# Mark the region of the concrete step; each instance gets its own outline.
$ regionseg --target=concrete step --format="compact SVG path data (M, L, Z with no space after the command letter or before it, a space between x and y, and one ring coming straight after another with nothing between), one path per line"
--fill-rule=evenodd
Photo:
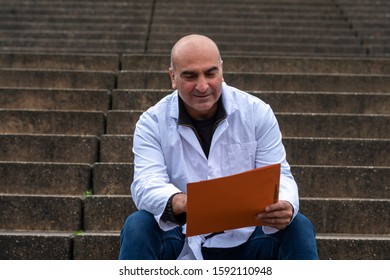
M315 198L300 198L300 211L308 217L313 223L317 233L344 234L379 234L390 235L390 218L388 214L388 210L390 206L390 199L343 199L337 198L333 199Z
M92 181L93 179L93 193L96 195L130 195L130 186L132 182L134 172L132 163L122 163L98 162L93 165L92 175L93 174Z
M81 163L92 164L98 160L98 138L95 136L81 136L59 135L38 135L16 134L0 134L0 157L2 161L29 162L50 162L73 163Z
M262 36L290 36L294 33L298 36L317 36L321 34L320 40L312 40L318 48L312 47L306 49L324 56L337 55L349 56L352 50L359 52L353 55L365 56L366 48L344 47L350 44L335 41L331 43L327 43L328 47L321 47L321 39L331 36L352 37L361 32L359 28L351 28L352 16L376 17L378 13L359 11L350 14L340 5L332 3L313 4L309 3L255 3L251 2L245 3L224 4L224 11L214 7L220 7L215 3L187 3L189 14L184 11L177 12L164 3L158 3L153 7L153 3L149 2L142 5L133 4L119 5L107 4L92 8L92 3L82 4L81 9L78 3L59 4L37 3L24 2L23 6L15 8L15 4L7 4L0 12L3 16L0 22L0 29L9 34L11 30L19 33L28 30L35 32L40 29L42 33L51 33L55 30L62 34L65 30L67 40L63 41L57 37L51 37L52 41L42 42L43 46L37 47L41 42L37 41L31 41L32 37L21 38L23 42L2 40L4 44L3 50L18 51L53 52L102 52L107 53L111 51L124 52L142 52L153 46L154 39L153 35L160 35L162 27L168 33L184 34L190 27L192 32L196 27L201 32L209 34L235 34L244 35L249 38L262 32ZM135 33L143 33L145 37L137 37L135 41L144 42L149 29L149 21L152 35L147 37L151 45L140 48L111 48L118 41L128 36L117 37L114 41L109 40L104 43L112 46L98 46L97 40L103 41L108 39L94 37L93 42L83 42L84 46L76 47L74 38L68 33L75 32L88 32L92 29L107 33L113 30L128 31ZM283 45L282 41L274 41L274 46L267 53L290 55L287 51L291 52L293 46L285 47L275 52L279 45ZM194 13L201 13L203 20L203 25L194 25L191 21ZM386 49L378 51L368 50L372 53L383 56L388 54ZM208 24L209 19L204 12L205 8L213 21L215 28ZM61 44L62 48L47 45L55 43L55 39ZM221 32L221 28L226 28L230 32ZM72 46L65 47L70 39ZM150 21L152 9L153 9L153 21ZM334 45L338 46L337 50L331 50ZM272 39L266 40L260 40L269 43ZM357 36L354 43L359 44ZM17 48L12 44L21 44ZM384 14L382 7L380 15ZM254 33L250 28L256 28ZM304 52L295 54L304 55ZM10 38L16 38L13 34ZM167 20L166 14L170 15Z
M285 113L277 113L276 116L278 120L282 134L286 137L314 137L349 138L390 139L390 115L347 115L313 114L293 113L295 114Z
M71 54L45 54L17 53L0 53L0 68L30 69L46 69L44 70L53 69L71 70L90 71L117 71L119 68L119 55L107 55L97 54L95 55L91 54L87 55Z
M270 43L262 41L256 42L255 40L251 43L240 43L222 42L218 43L222 56L235 54L248 55L298 55L307 56L311 55L322 56L356 56L365 57L367 54L367 50L361 46L358 41L350 45L333 45L329 44L319 45L315 43L308 44L296 43ZM162 51L167 52L172 48L172 42L168 41L166 42L150 42L147 47L148 53L161 53ZM203 33L205 32L200 30L199 33ZM286 33L290 33L287 30Z
M387 29L390 27L390 23L384 19L383 20L375 18L368 19L364 20L356 20L352 18L350 18L350 19L352 27L358 30L361 28L369 30L367 29L371 28L373 32L374 31L380 29L386 30Z
M290 164L297 165L323 165L346 166L381 166L385 167L390 165L390 147L387 139L376 140L374 139L343 139L321 138L303 138L285 137L283 141L287 154L287 159Z
M375 34L375 29L378 31L383 31L388 34L388 32L386 32L386 26L388 25L388 21L385 10L380 14L372 13L367 13L363 12L359 13L350 13L349 10L345 16L347 20L351 23L351 27L359 31L362 29L371 29L371 33ZM377 34L380 35L381 33Z
M390 199L390 187L388 183L390 179L389 167L344 166L291 165L291 169L299 188L300 197L305 198L347 198L370 199Z
M93 30L106 32L112 30L120 31L125 32L142 32L146 34L148 30L148 22L143 20L137 24L128 23L124 24L120 22L118 23L114 22L109 24L104 22L95 23L69 22L57 22L52 23L44 21L33 21L29 22L25 21L19 22L7 22L1 24L1 29L8 30L40 30L45 31L49 30L54 31L63 31L65 30L70 31L74 30L83 31Z
M109 90L114 88L115 84L115 73L108 71L87 71L53 70L41 70L9 69L0 69L0 87L29 88L37 88L64 89L68 88L91 89L105 89Z
M338 75L334 74L294 74L262 73L250 73L224 72L224 79L228 84L233 85L243 90L254 91L254 90L271 91L297 91L320 92L388 92L390 85L390 75L352 75L342 74ZM118 75L117 89L167 89L171 88L171 84L169 76L166 71L152 71L148 72L140 71L121 71Z
M78 260L117 260L119 256L119 252L120 236L118 231L113 232L84 232L76 236L75 235L73 246L73 259ZM99 250L96 249L96 244L99 244Z
M85 52L84 49L89 50L97 50L96 53L111 53L134 52L142 52L145 47L145 42L138 40L128 40L124 39L120 40L107 40L97 39L93 40L91 39L87 40L83 39L7 39L0 42L0 50L9 51L13 50L24 51L33 50L56 49L64 51L75 52L79 51L81 53Z
M269 103L275 112L308 113L361 114L390 114L390 94L386 93L348 93L314 92L268 91L251 91L250 93L258 97L267 103ZM166 95L171 93L173 90L112 90L112 110L146 110L156 103Z
M375 2L363 2L353 3L345 1L339 3L340 7L348 20L351 24L351 26L359 37L363 38L372 36L379 39L385 37L385 38L390 36L388 19L388 15L390 11L390 7L388 3L383 1ZM368 42L363 39L363 45L367 47L370 56L388 57L390 54L390 50L387 46L386 42L381 42L377 45Z
M135 110L131 111L124 111L110 110L107 114L107 134L111 134L113 135L120 134L118 135L128 134L132 134L134 133L135 125L143 111L137 110L136 112Z
M321 12L330 10L334 10L336 7L334 4L328 1L317 1L313 2L307 1L277 1L269 2L262 0L254 2L249 0L245 1L241 1L238 3L235 1L220 1L209 2L204 0L195 2L191 1L183 1L175 0L177 1L165 2L160 2L157 4L158 8L163 10L167 10L171 7L170 3L181 3L187 8L188 8L187 12L191 11L188 9L193 9L195 13L200 13L206 11L210 8L218 8L221 3L226 3L226 12L236 12L240 13L240 9L250 10L254 12L259 11L269 12L276 11L287 11L291 12L295 11L302 12L306 12L310 11ZM222 13L216 9L210 12Z
M67 47L59 46L61 47L55 46L38 46L30 45L32 46L27 46L23 44L20 47L12 46L0 48L0 52L3 51L7 52L12 51L15 53L23 53L27 52L32 53L40 53L44 52L49 54L50 53L64 53L62 54L71 53L87 54L92 53L107 54L116 53L120 53L124 52L129 53L137 53L144 52L145 47L137 47L132 46L129 48L127 47L123 49L112 49L111 47L104 44L99 46L100 40L97 46L91 43L88 47L82 46L75 46L73 43L72 46Z
M363 235L343 235L339 234L335 235L327 234L319 234L317 237L317 243L320 259L325 260L387 260L390 254L389 250L390 236ZM96 260L113 259L117 259L119 254L119 232L109 233L103 233L85 232L75 237L74 250L74 255L75 259L82 259L86 260L91 259ZM96 250L96 244L103 244L107 245L102 248L108 248L112 250L106 251Z
M320 166L298 165L292 165L291 168L299 187L301 197L347 198L361 198L384 199L390 199L390 191L387 183L390 178L389 167L367 167L363 166L359 167L349 166ZM93 192L97 195L130 195L130 187L133 177L133 165L130 163L95 163L93 166Z
M130 196L128 195L108 195L100 196L94 195L86 197L84 203L83 221L84 231L98 231L96 232L105 231L119 231L122 227L128 215L137 210Z
M99 136L105 133L105 116L103 112L66 111L38 110L18 110L0 109L0 119L2 119L0 126L0 133L5 134L55 134L78 135L90 135Z
M349 74L386 74L390 73L390 59L349 58L329 58L307 57L279 57L253 56L227 55L222 57L223 61L223 68L224 72L238 72L243 73L247 72L266 73L298 73ZM122 70L135 70L154 71L152 70L168 71L171 58L167 55L155 55L149 54L145 55L135 54L124 54L121 60Z
M116 16L108 15L86 15L66 14L68 15L54 13L37 15L38 14L3 14L0 20L0 26L7 30L16 29L32 29L25 25L29 24L33 27L43 28L43 26L49 30L55 29L62 24L66 29L73 25L75 30L82 29L83 24L91 25L96 24L96 30L102 29L107 30L102 24L113 26L117 26L122 25L140 27L140 31L145 31L143 26L148 24L150 17L150 13L142 13L138 15L130 12L127 16L121 15ZM251 17L253 18L233 17L229 18L223 17L215 17L214 15L204 16L202 20L202 25L212 24L218 26L233 26L237 27L244 26L256 26L260 29L276 28L280 30L285 29L291 29L291 26L298 28L316 27L325 30L350 29L349 23L341 17L336 17L332 20L326 19L319 19L320 15L315 16L313 13L311 18L299 18L299 14L294 15L284 14L285 18L283 18L283 14L274 13L268 15L268 19L263 17ZM170 26L199 26L199 22L195 18L193 19L186 17L177 17L169 18L162 16L154 16L153 23L157 28L164 25L166 29ZM183 28L178 30L183 33Z
M221 43L228 44L228 43L241 44L253 43L258 44L265 43L274 45L275 44L290 44L311 45L315 44L319 46L326 45L350 46L360 44L362 40L353 34L343 36L335 35L319 34L303 35L299 36L293 35L285 35L263 34L266 32L262 32L259 34L233 34L204 32L205 34L214 40L219 44ZM172 47L177 40L178 39L188 34L185 32L171 32L152 33L149 38L149 42L158 42L159 45L165 42L164 48L168 48L169 43ZM10 32L3 33L4 38L10 38L18 35L16 34L10 34Z
M322 34L326 34L326 36L350 36L354 33L346 26L345 28L331 27L317 27L308 25L304 27L294 27L293 25L294 21L292 21L290 26L283 27L271 26L241 25L237 26L233 25L216 26L212 26L202 23L195 26L174 24L155 24L152 26L151 33L153 34L174 32L187 33L215 33L246 34L249 36L270 35L285 35L308 36ZM246 17L251 16L247 14ZM222 17L228 15L221 15Z
M224 71L233 72L257 72L290 73L309 73L338 74L388 74L390 70L390 60L388 59L351 58L317 58L313 57L303 58L297 58L291 57L287 58L279 57L251 57L228 56L223 57L224 65Z
M156 103L165 96L171 93L172 90L140 90L121 90L115 89L111 92L112 98L112 107L111 105L112 110L133 110L146 111L150 107Z
M388 166L390 163L388 139L348 139L326 138L317 138L303 137L299 138L293 137L285 137L283 141L285 146L289 163L293 165L323 165L346 166ZM104 135L101 139L101 148L100 161L105 162L132 163L133 158L132 149L132 135Z
M9 109L28 109L51 110L92 111L108 112L110 106L110 92L107 90L96 90L74 89L50 89L42 88L43 89L36 88L0 88L0 108Z
M390 41L390 36L384 37L378 37L370 35L366 35L362 34L361 37L362 45L368 48L369 47L380 47L389 45Z
M390 10L390 6L388 2L384 1L377 1L373 2L369 1L357 1L355 2L342 0L339 2L341 7L349 14L371 14L378 15L382 14L386 11Z
M382 21L386 22L387 18L386 14L390 9L388 3L384 1L379 1L374 3L372 2L364 5L360 4L357 5L358 9L353 9L354 4L350 3L350 4L341 3L340 8L341 7L346 18L352 20L356 20L360 21L367 20L375 20ZM371 7L373 9L367 9L369 5L376 5Z
M28 231L6 231L0 230L0 246L3 250L0 250L0 260L66 260L73 259L73 236L72 232L51 232L46 231L42 232Z
M389 37L390 35L390 30L386 29L387 28L381 29L379 29L367 27L361 27L357 29L356 33L365 36L375 36L376 38L380 38Z
M275 113L284 137L321 137L344 138L375 138L390 139L390 115L348 115L333 114L279 113ZM112 110L107 113L107 134L133 134L137 120L143 111L124 111Z
M133 135L115 135L105 134L100 137L100 148L99 161L105 163L133 163L134 156L132 151L133 139Z
M368 51L360 46L350 46L336 47L329 45L320 46L314 45L309 45L307 46L296 44L281 45L277 43L273 44L267 45L259 44L261 45L245 45L247 46L239 45L226 45L225 49L222 45L221 47L222 55L232 55L236 54L243 55L255 55L276 56L274 55L283 56L288 56L292 55L299 56L306 56L333 57L345 56L356 57L366 57ZM151 53L161 53L161 46L159 46L154 49L153 46L147 49Z
M108 31L86 30L23 30L19 30L1 29L1 23L0 26L0 38L5 39L69 39L99 40L122 40L125 38L130 38L133 40L146 41L147 35L145 32L131 31L118 31L114 30ZM348 43L352 40L348 38L344 39L340 38L341 42L344 40ZM352 38L356 41L356 36Z
M113 0L109 1L103 0L82 0L84 1L69 0L65 2L64 1L56 0L49 1L45 0L22 0L18 1L18 5L23 8L27 12L29 7L45 7L49 8L58 9L59 3L61 4L61 7L78 8L87 8L96 7L101 9L105 9L109 7L116 8L122 8L141 9L145 7L149 7L151 3L151 0L148 0L141 2L133 0L129 0L125 2L122 0ZM14 3L6 1L2 7L5 8L10 7L14 7Z
M332 74L328 75L324 74L260 74L250 73L241 75L237 75L237 73L224 73L224 77L228 84L236 85L236 87L248 90L263 90L284 91L282 90L297 91L324 92L387 92L390 84L390 75L355 75L339 74L341 75Z
M0 253L0 258L4 260L64 260L68 259L83 260L117 260L119 253L119 232L83 232L75 235L71 233L39 232L15 232L11 231L3 232L0 231L0 245L3 249ZM317 242L320 259L325 260L387 260L390 254L389 249L390 237L379 235L354 235L332 234L317 234ZM99 244L99 250L96 250L96 244Z
M75 232L31 231L0 231L0 245L2 249L0 252L0 259L3 260L93 260L114 260L118 258L119 252L119 232ZM96 249L96 244L99 244L99 250Z
M203 25L210 24L218 26L223 26L227 25L234 26L258 26L259 29L272 27L285 28L290 28L292 25L298 28L311 26L311 27L315 26L319 28L330 28L349 29L349 23L341 17L337 20L331 20L314 18L310 19L289 17L290 13L286 14L286 19L279 15L283 13L269 13L267 18L261 17L249 17L245 18L241 17L216 17L211 13L209 14L205 14L201 23ZM195 26L199 25L199 20L194 17L190 18L186 17L169 17L161 15L157 15L153 17L153 23L156 25L160 25Z
M167 71L147 71L149 72L141 71L133 71L127 70L129 71L119 71L117 78L117 89L171 89L171 83L169 75Z
M355 235L327 234L317 234L317 243L320 259L325 260L385 260L389 259L390 253L390 236L386 235L363 235L359 234Z
M309 217L313 223L318 233L329 233L336 234L340 233L347 234L390 234L390 220L388 214L390 199L363 199L341 198L301 198L300 211ZM84 204L84 229L87 231L119 231L128 215L136 209L129 195L125 196L94 196L86 197ZM356 223L350 222L355 220Z
M133 164L127 163L96 162L93 166L86 164L36 163L20 162L0 162L0 170L3 175L0 179L0 193L14 194L78 195L82 195L88 191L92 191L96 195L129 195L131 182L133 178ZM352 198L390 199L390 192L387 184L390 174L388 167L320 166L292 165L292 171L298 184L301 197Z
M381 45L368 45L367 48L370 56L373 57L384 57L382 56L390 57L390 47Z
M188 9L182 10L173 9L166 3L157 3L154 13L155 18L162 18L167 15L171 18L178 18L177 26L180 27L187 23L189 27L191 22L180 21L180 19L191 18L198 18L202 16L206 18L215 18L226 21L233 18L238 19L256 19L259 14L259 19L264 19L267 15L269 20L278 19L286 21L296 19L304 20L308 18L323 19L327 19L327 16L338 19L343 18L335 6L330 7L311 7L305 8L296 4L288 6L278 4L272 7L253 3L245 5L225 5L223 9L215 4L204 4L186 5ZM208 24L209 22L198 21L195 27L204 24ZM212 29L220 26L218 23L209 27ZM298 15L302 15L301 19ZM172 25L176 24L172 21ZM250 23L248 27L252 27Z
M48 24L55 23L89 23L87 24L96 23L100 24L103 23L110 24L114 23L131 24L147 23L149 21L149 17L150 13L146 13L146 12L138 14L132 13L130 12L128 16L113 16L109 14L103 15L85 14L81 15L73 14L60 14L54 11L46 14L42 14L30 13L27 11L21 11L16 14L2 14L2 18L0 18L0 26L3 24L21 22L44 22Z
M121 70L130 70L159 71L165 71L167 72L170 66L170 54L124 54L121 58Z
M21 194L52 195L82 195L87 191L92 188L92 166L88 164L51 163L29 162L8 162L0 161L0 193L16 195Z
M63 196L49 196L27 195L10 195L0 194L0 206L2 215L0 217L1 230L14 230L33 231L37 230L44 231L66 231L70 232L82 229L82 201L81 197Z
M8 14L13 12L17 14L26 14L37 15L46 14L67 15L71 14L75 16L84 16L88 15L101 16L125 16L130 13L135 14L150 14L151 2L150 0L142 4L132 4L131 6L132 1L128 3L131 5L105 5L103 6L99 5L95 5L91 2L82 4L75 4L73 1L73 5L68 5L54 1L56 2L49 5L42 3L34 3L30 2L25 4L21 6L17 6L17 10L15 12L15 4L11 5L2 6L0 10L0 14Z
M239 10L235 6L235 11L230 13L235 15L229 17L228 14L221 16L211 12L203 13L203 17L206 20L210 20L213 16L217 21L218 19L223 20L224 18L233 19L238 21L247 19L248 20L253 19L251 20L266 21L266 20L273 21L289 21L293 22L298 21L306 21L311 22L315 21L320 22L326 21L331 22L345 22L346 18L340 12L328 13L322 13L314 11L296 12L286 12L268 11L267 13L263 12L255 12L255 14L248 9L244 10L244 9ZM169 24L170 20L167 18L176 18L181 21L182 25L186 23L184 19L187 18L191 18L182 11L178 12L173 10L169 11L166 9L160 9L156 6L154 17L155 19L164 18ZM227 10L223 9L218 13L222 13ZM171 17L167 17L166 14L171 14ZM225 9L226 3L227 2L223 2L224 7ZM220 10L219 6L216 10ZM158 2L157 5L161 5ZM206 7L208 5L202 5ZM172 24L175 22L172 20ZM199 26L199 23L195 24ZM319 10L317 7L317 11Z
M386 93L373 93L339 92L287 92L274 92L252 91L251 93L271 105L271 106L275 112L311 113L348 114L359 114L363 115L378 114L390 114L390 94Z

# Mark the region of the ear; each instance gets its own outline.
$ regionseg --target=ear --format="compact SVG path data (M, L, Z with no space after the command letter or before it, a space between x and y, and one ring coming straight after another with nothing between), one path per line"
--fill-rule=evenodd
M220 63L221 61L221 70L222 80L224 83L223 72L223 60L221 59Z
M174 69L173 71L172 67L169 68L169 73L171 80L171 85L173 89L176 89L177 83L176 84Z

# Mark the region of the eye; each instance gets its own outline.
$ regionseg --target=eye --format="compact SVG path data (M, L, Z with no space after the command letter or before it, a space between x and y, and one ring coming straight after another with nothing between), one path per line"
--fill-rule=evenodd
M217 75L219 70L217 69L219 68L213 68L211 69L205 73L206 76L211 78L216 76Z
M216 74L216 71L214 71L206 73L207 78L208 77L212 77L216 76L217 72Z
M181 77L188 80L194 79L196 78L196 74L191 72L185 72L181 74Z

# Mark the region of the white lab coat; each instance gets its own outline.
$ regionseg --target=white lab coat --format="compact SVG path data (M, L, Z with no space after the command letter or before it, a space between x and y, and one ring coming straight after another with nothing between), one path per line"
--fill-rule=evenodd
M133 142L134 162L134 178L131 188L132 197L138 209L143 209L153 214L160 227L164 230L171 230L178 225L160 219L167 202L172 193L185 192L187 183L230 175L255 168L277 163L281 163L281 174L279 199L288 201L294 206L294 216L298 213L299 204L297 187L288 165L279 127L276 119L269 105L251 95L223 83L222 90L223 103L227 114L226 118L220 122L213 136L208 159L206 157L196 136L190 127L178 125L178 95L177 90L165 97L155 105L142 114L136 126ZM229 230L223 234L217 235L205 241L204 236L194 236L187 239L180 259L202 259L201 246L210 247L231 247L239 245L245 242L253 232L254 227ZM275 233L276 229L264 227L265 233Z

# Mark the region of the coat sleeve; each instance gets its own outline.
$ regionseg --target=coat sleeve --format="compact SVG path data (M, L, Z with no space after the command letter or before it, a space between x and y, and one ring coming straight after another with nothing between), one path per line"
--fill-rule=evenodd
M298 187L292 173L289 165L286 159L286 152L282 140L281 132L276 118L272 110L269 105L261 105L266 107L262 109L261 118L258 118L258 124L256 130L257 143L256 160L256 167L260 167L272 164L279 163L281 164L281 172L280 183L279 200L285 200L291 203L294 209L294 214L293 218L296 216L299 210L299 202ZM274 230L268 229L266 230L270 232Z
M180 190L170 183L160 139L158 123L157 119L147 112L144 112L141 116L136 126L133 141L134 165L134 177L131 186L131 192L132 198L136 206L140 210L145 210L153 214L160 227L164 230L168 230L177 226L177 224L162 220L161 216L166 206L168 199L175 193L180 192Z

